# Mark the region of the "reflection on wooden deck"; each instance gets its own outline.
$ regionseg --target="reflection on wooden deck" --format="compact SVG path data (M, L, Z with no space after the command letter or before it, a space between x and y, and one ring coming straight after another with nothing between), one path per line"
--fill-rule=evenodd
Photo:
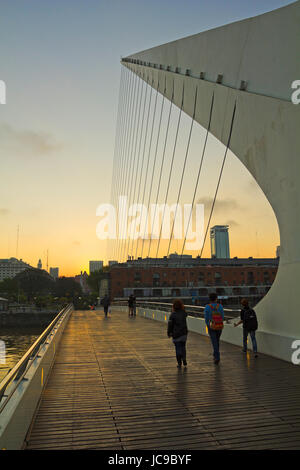
M76 312L72 316L64 332L54 366L27 439L26 449L256 449L300 449L300 367L262 355L257 360L251 355L242 355L241 348L224 343L221 346L221 362L218 367L213 364L209 339L194 333L189 333L187 345L188 369L177 370L173 344L167 337L165 324L138 317L129 319L126 313L113 312L108 319L104 319L102 312Z

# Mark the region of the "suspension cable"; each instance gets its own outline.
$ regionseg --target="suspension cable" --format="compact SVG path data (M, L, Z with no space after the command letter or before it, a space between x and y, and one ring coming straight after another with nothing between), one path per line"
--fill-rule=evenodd
M115 192L113 203L115 208L118 203L118 197L122 189L124 181L125 151L126 135L128 121L127 118L128 114L128 110L131 98L131 81L132 75L131 71L125 68L126 76L125 95L123 99L122 121L121 123L122 133L121 138L120 159L120 163L118 171L119 172L119 176ZM113 259L118 259L118 250L120 239L119 241L118 236L115 241L114 246Z
M153 183L153 179L155 170L155 166L157 157L159 140L160 136L162 118L164 106L166 90L166 77L165 79L165 83L162 101L158 130L156 146L155 150L153 166L151 180L149 192L148 205L147 204L148 209L148 213L149 213L149 209L151 196ZM144 238L143 236L142 250L141 257L142 257L144 246L147 221L146 221L145 225Z
M173 169L174 161L176 150L179 131L180 126L181 118L184 102L184 84L183 82L182 97L181 106L180 108L178 120L177 125L175 138L172 156L167 187L165 198L163 213L160 231L159 237L156 254L156 260L158 260L158 255L161 238L163 225L164 222L165 210L167 202L170 184Z
M181 178L177 199L174 216L170 238L168 247L167 256L169 255L169 252L173 235L176 218L177 212L178 203L180 198L183 180L185 172L186 165L187 159L189 152L191 138L195 117L196 107L197 101L198 87L196 87L194 103L194 107L192 119L190 128L185 157L182 173Z
M124 141L122 153L122 157L124 162L123 169L124 167L125 171L123 171L122 180L120 187L119 194L121 194L125 191L126 183L126 177L127 173L126 171L128 167L128 143L130 131L131 121L132 116L131 112L133 108L134 98L134 91L136 83L135 76L133 72L129 68L129 76L128 95L126 103L125 115L124 120ZM122 244L120 237L119 237L117 245L117 260L119 260L120 253L120 249ZM120 234L121 229L118 223L118 233Z
M210 130L214 101L214 92L212 95L208 124L205 139L203 148L199 167L195 186L194 191L191 207L191 209L185 235L181 253L179 264L180 266L183 255L185 245L188 231L193 209L194 208L194 204L199 182L203 164L204 156L205 154L208 137Z
M141 148L143 133L144 124L145 116L146 102L148 91L148 84L149 76L147 76L147 82L145 92L144 102L143 107L142 118L140 135L138 151L138 159L137 168L134 186L134 191L132 203L134 204L136 195L137 184L138 176L139 165L141 158ZM128 254L133 249L134 241L134 236L136 228L136 217L135 219L134 230L131 226L130 237L133 235L131 245L131 250L130 247L130 239L129 242L129 250ZM142 153L142 159L140 172L142 172L143 166L144 157L144 153ZM132 231L133 229L133 233L132 235ZM138 202L138 197L137 200Z
M150 160L152 146L153 136L154 126L156 113L159 84L159 78L156 91L156 94L153 112L150 137L149 144L149 148L148 153L146 170L144 183L144 187L142 201L142 207L141 220L142 222L143 208L144 202L146 189L147 183L146 185L148 173ZM137 243L135 258L137 258L137 252L140 238L138 238ZM144 227L146 231L146 222ZM146 219L147 221L147 216Z
M152 100L153 88L153 77L152 80L150 88L150 95L148 105L145 133L144 140L142 157L142 161L140 175L139 185L138 190L137 201L139 201L140 196L141 186L143 171L145 156L146 147L146 143L148 136L149 119ZM134 234L136 230L136 221L135 219ZM134 241L133 239L132 250L133 252L134 246ZM142 208L141 210L141 217L142 215Z
M141 107L143 99L143 94L144 86L145 82L140 78L140 83L142 84L141 89L139 101L138 111L138 115L136 123L136 129L134 141L135 140L133 156L134 154L133 162L133 166L130 185L129 200L128 198L129 204L129 208L132 201L132 191L135 191L135 184L133 183L135 179L133 176L137 174L139 161L139 155L137 159L137 147L140 125L140 121ZM129 237L127 234L127 239L125 245L125 256L126 254L125 262L128 258L128 252L129 248L130 236L131 235L129 232ZM137 167L136 164L136 159L137 161Z
M133 105L130 111L130 129L128 141L127 152L128 157L127 162L126 169L125 186L125 190L124 194L126 197L130 187L131 175L131 169L133 161L133 146L135 131L135 126L137 114L138 102L138 98L140 86L140 79L138 75L135 75L135 84L133 92ZM121 261L123 258L124 251L126 244L126 237L124 240L123 246L121 250ZM126 219L124 229L127 237L127 221Z
M155 221L157 205L160 191L161 180L165 158L166 149L169 131L170 121L173 103L174 95L174 79L173 82L173 86L172 93L169 110L165 137L161 163L157 191L155 205L154 210L154 214L151 232L150 235L150 240L148 248L148 258L150 253L152 240L153 229Z
M118 102L117 121L115 139L114 151L113 164L111 186L111 190L110 199L111 205L113 202L115 187L114 182L118 177L119 160L119 155L121 136L120 138L121 132L122 106L123 102L123 97L124 83L123 79L124 71L123 67L121 65L121 70L119 87L118 98ZM107 238L106 249L106 253L110 253L112 249L112 245ZM109 244L111 246L108 248Z
M204 239L202 247L200 254L201 259L202 255L206 240L207 236L208 230L212 216L216 200L220 184L227 155L231 139L236 109L236 100L235 102L232 116L230 130L223 160L220 172L216 189L211 209L210 214L207 225Z

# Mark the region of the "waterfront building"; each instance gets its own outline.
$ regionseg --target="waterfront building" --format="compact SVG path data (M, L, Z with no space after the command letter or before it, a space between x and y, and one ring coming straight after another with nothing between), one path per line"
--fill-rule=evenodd
M22 261L22 259L18 260L18 259L11 257L13 258L5 259L0 259L0 281L1 281L7 278L13 278L19 273L25 270L26 269L31 267L30 265Z

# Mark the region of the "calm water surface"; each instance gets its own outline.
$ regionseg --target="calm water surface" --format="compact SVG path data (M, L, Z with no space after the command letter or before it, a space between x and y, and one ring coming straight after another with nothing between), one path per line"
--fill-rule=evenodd
M17 363L42 332L44 328L36 326L34 327L20 327L0 328L0 382L12 367Z

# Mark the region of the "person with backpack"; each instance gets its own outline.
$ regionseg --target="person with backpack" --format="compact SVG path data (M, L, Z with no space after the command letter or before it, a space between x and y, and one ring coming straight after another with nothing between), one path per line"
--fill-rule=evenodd
M213 293L209 295L210 303L205 306L204 314L205 318L205 322L207 327L208 333L210 337L213 348L214 363L217 365L220 361L220 357L219 344L220 339L224 325L224 313L223 306L217 302L217 293Z
M187 366L186 355L186 346L187 336L188 332L186 319L187 315L182 301L178 299L173 302L173 307L172 312L169 318L167 332L168 337L172 337L175 348L177 363L177 367L181 368L182 363L185 367Z
M257 344L256 340L255 333L258 327L257 317L255 311L249 307L248 299L244 298L241 302L242 307L240 316L241 320L237 323L234 323L234 327L236 327L242 323L243 325L243 352L245 353L247 352L247 348L248 334L250 334L251 339L255 358L259 357L258 356L257 351Z

